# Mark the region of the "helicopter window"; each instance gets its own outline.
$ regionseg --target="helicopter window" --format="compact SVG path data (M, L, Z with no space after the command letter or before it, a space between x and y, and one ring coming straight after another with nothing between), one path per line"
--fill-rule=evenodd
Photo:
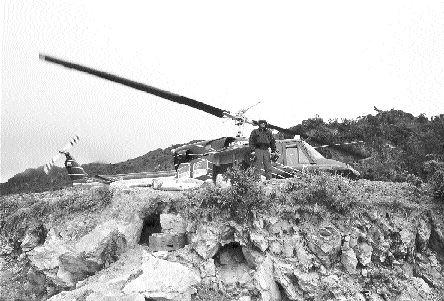
M308 158L303 150L299 149L299 164L309 164L310 162Z
M324 157L324 156L320 154L317 150L310 145L304 141L302 142L304 146L310 154L312 158L316 160L317 159L323 159Z
M286 165L291 166L296 166L298 163L298 148L286 148L286 161L287 161Z

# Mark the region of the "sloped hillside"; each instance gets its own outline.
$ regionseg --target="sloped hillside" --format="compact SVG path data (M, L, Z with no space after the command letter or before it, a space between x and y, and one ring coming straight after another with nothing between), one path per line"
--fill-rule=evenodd
M444 203L433 198L432 188L427 184L417 186L407 183L374 182L366 180L352 181L338 176L303 174L293 179L256 182L246 173L234 170L230 175L231 184L209 185L185 192L156 191L151 188L68 188L53 192L3 196L1 200L0 273L0 300L285 300L444 300Z

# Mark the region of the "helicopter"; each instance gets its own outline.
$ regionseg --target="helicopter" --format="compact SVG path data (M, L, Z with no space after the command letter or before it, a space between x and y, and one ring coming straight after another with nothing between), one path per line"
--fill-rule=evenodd
M245 114L251 107L234 113L206 104L202 102L139 82L134 81L112 74L43 54L38 54L41 60L92 75L142 91L170 101L197 109L220 118L226 118L234 120L239 129L236 137L224 137L187 144L172 150L174 165L177 173L176 178L186 177L198 179L206 179L211 178L216 181L217 175L224 173L228 168L236 164L246 167L251 166L252 162L247 138L243 137L242 130L244 124L258 125L258 121L246 119ZM318 147L329 147L356 156L361 159L367 157L359 152L341 144L327 145L322 141L303 132L283 128L269 123L268 128L293 137L294 138L276 140L276 147L279 154L272 162L272 174L274 178L283 178L294 177L296 173L313 170L321 170L343 175L352 178L356 178L360 176L359 172L352 168L349 164L326 158L305 140L309 139L312 142L319 145Z

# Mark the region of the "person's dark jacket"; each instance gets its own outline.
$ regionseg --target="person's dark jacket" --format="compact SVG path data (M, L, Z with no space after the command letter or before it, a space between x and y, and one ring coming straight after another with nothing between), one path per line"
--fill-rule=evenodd
M267 128L263 129L258 128L260 129L254 129L251 133L249 140L249 144L251 151L253 151L257 148L262 149L266 149L271 148L271 151L274 152L276 151L276 143L274 138L270 130L266 129Z

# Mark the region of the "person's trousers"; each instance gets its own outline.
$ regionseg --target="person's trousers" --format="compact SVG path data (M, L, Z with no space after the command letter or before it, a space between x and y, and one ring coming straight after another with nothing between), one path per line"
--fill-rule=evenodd
M265 169L265 176L267 180L271 179L272 175L271 168L272 168L270 154L268 149L265 150L257 148L255 150L256 160L254 163L254 168L255 166L257 172L260 173L261 169Z

